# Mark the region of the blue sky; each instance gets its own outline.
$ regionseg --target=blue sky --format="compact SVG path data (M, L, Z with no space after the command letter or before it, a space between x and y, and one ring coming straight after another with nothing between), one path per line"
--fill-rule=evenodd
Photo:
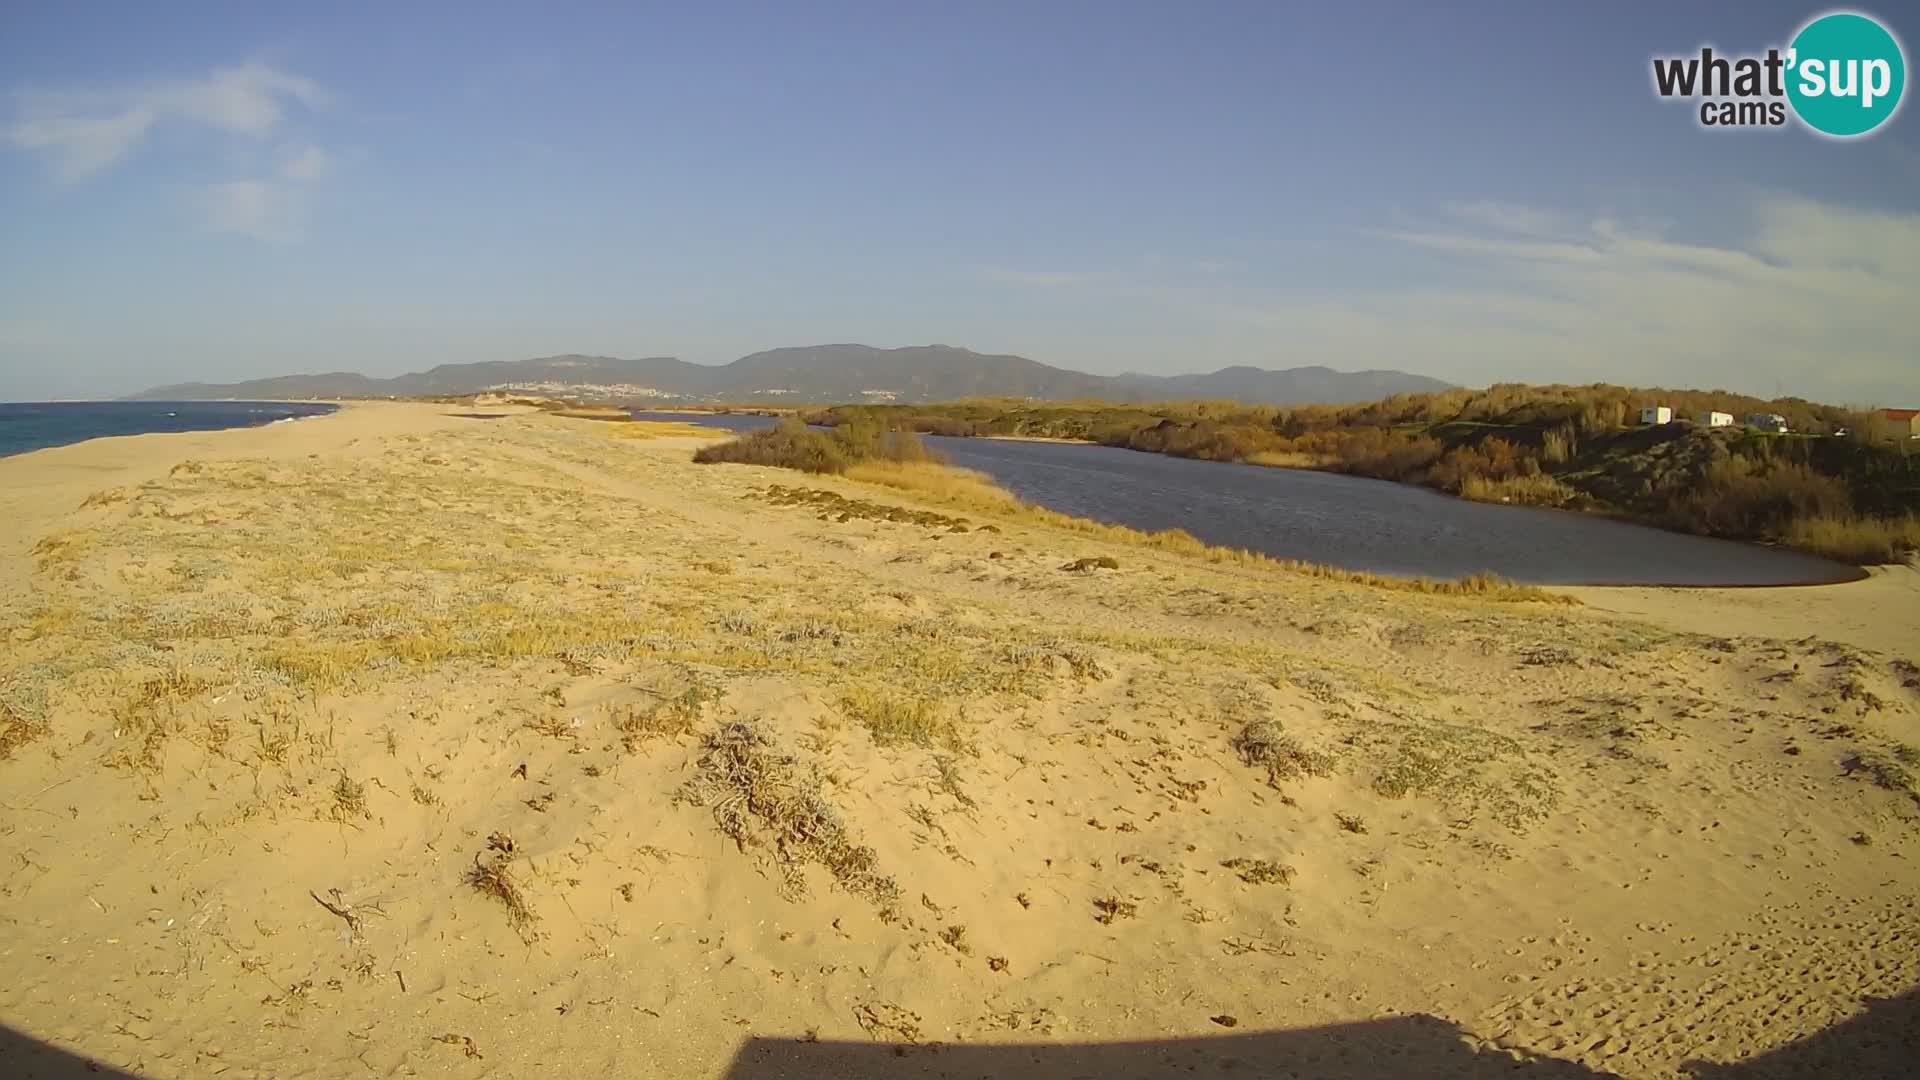
M158 383L335 369L389 375L442 363L578 352L725 361L763 347L840 341L959 344L1099 372L1208 370L1228 364L1398 367L1457 381L1606 381L1793 393L1840 402L1920 404L1920 122L1911 106L1869 139L1835 143L1799 129L1712 133L1649 87L1652 55L1781 46L1819 8L1790 4L1423 4L1109 3L463 5L9 4L0 9L0 398L115 395ZM1920 30L1890 4L1876 12L1914 49Z

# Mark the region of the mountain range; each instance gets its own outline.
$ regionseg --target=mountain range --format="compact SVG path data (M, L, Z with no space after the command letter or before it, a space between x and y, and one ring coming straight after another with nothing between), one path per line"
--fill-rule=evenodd
M943 345L882 349L855 343L767 349L723 365L696 364L669 357L621 358L569 355L523 360L439 365L431 370L384 379L346 372L284 376L226 384L190 383L157 387L131 396L136 399L159 400L446 396L500 390L597 402L757 402L776 403L919 402L985 396L1049 399L1094 398L1113 401L1234 400L1252 404L1338 403L1372 400L1393 394L1447 389L1449 384L1428 377L1390 370L1342 372L1319 366L1274 370L1236 365L1206 374L1101 376L1055 367L1017 356L985 354Z

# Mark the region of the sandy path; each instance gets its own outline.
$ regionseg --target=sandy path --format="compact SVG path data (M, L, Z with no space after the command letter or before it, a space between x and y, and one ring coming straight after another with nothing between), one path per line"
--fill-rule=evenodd
M1920 746L1920 673L1899 653L1901 608L1727 606L1739 634L1597 596L1586 609L1425 597L1220 565L1006 519L923 510L900 492L770 470L689 464L687 441L622 439L616 426L533 415L473 422L427 406L368 406L277 429L120 440L0 463L11 518L0 705L33 732L0 766L0 1023L0 1055L63 1076L47 1045L149 1076L525 1075L553 1071L672 1076L1681 1076L1900 1075L1920 973L1920 800L1903 747ZM470 884L491 866L524 908ZM1104 553L1121 569L1068 574L1063 562ZM768 502L770 483L815 494Z

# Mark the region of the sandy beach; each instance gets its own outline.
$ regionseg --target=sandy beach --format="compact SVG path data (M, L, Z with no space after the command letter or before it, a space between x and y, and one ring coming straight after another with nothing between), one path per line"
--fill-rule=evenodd
M0 460L0 1072L23 1077L976 1077L1895 1077L1920 1059L1920 577L1901 567L1847 585L1777 590L1571 589L1579 606L1422 595L1184 556L834 478L689 460L706 436L503 408L351 403L334 415L256 429L105 439Z

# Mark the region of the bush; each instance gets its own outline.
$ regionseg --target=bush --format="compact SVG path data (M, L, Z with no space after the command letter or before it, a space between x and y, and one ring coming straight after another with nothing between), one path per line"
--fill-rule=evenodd
M1331 449L1339 471L1385 480L1410 481L1423 475L1441 458L1444 448L1442 443L1427 435L1405 436L1383 429L1363 429L1344 433Z
M773 428L747 434L727 442L701 448L693 455L697 463L730 463L764 465L818 473L843 473L849 464L841 443L825 433L812 430L797 420L785 417Z
M1529 452L1502 438L1495 437L1486 439L1476 445L1455 447L1430 472L1429 483L1453 493L1462 493L1470 481L1499 484L1521 477L1538 475L1538 463Z
M927 449L918 436L910 432L889 430L871 422L848 423L827 433L810 428L796 418L785 417L773 428L747 434L724 443L701 448L693 455L697 463L730 463L764 465L817 473L843 474L853 464L866 461L903 463L943 461L941 456Z
M1764 462L1733 455L1716 461L1707 468L1696 489L1676 502L1672 512L1677 523L1698 532L1743 539L1783 539L1796 520L1851 519L1852 507L1848 489L1841 481L1798 463Z

